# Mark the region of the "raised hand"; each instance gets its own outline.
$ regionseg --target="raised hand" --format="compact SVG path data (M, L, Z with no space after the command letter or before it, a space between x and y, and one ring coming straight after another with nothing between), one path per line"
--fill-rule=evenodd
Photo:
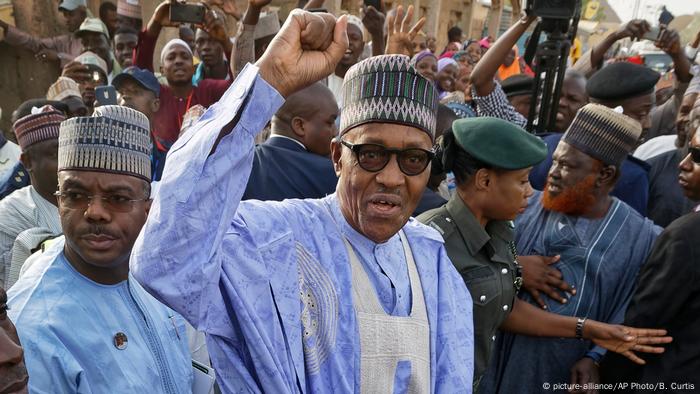
M170 22L170 5L171 1L166 0L157 6L151 19L151 23L156 23L163 27L163 26L178 27L180 24L176 22Z
M273 1L271 0L250 0L248 1L249 7L254 7L260 9L268 5Z
M205 2L210 8L214 6L218 7L226 14L231 16L237 20L240 20L242 14L236 5L234 0L206 0Z
M560 256L549 257L532 255L533 256L518 256L518 262L523 268L523 287L531 294L533 298L543 309L547 309L546 304L542 297L542 293L555 300L561 303L568 302L566 298L561 295L560 291L567 292L573 296L577 292L564 280L561 272L557 269L551 266L559 261Z
M93 79L92 78L92 74L88 66L76 61L72 61L67 63L62 70L62 76L70 78L77 82L81 82Z
M645 33L651 30L651 27L647 21L642 19L635 19L622 26L619 30L614 33L616 41L624 38L634 38L641 39Z
M368 6L364 8L362 21L365 27L368 31L373 37L377 35L383 35L383 32L385 20L385 16L383 8L378 10L372 6ZM381 4L383 5L383 0Z
M661 32L659 37L655 43L656 46L665 52L672 57L680 56L684 54L683 49L681 42L680 37L677 31L673 29L663 29Z
M224 19L220 13L217 13L216 10L209 9L206 13L204 18L204 22L201 28L208 33L209 36L213 39L221 42L225 42L229 41L229 45L230 43L229 38L224 20Z
M417 34L422 28L426 20L422 16L409 30L409 24L413 18L414 10L412 4L408 8L404 17L403 5L399 5L395 14L388 16L388 33L385 54L402 54L412 56L414 51L414 40Z
M337 21L333 15L325 13L311 13L296 8L290 14L280 31L272 41L263 55L256 63L260 70L261 77L277 90L281 95L285 97L327 76L333 71L348 47L347 29L347 17L341 16Z
M596 321L587 320L584 326L584 337L590 339L597 345L614 352L621 354L637 364L644 365L645 361L636 355L634 352L639 352L657 354L663 353L665 349L659 346L651 346L665 344L672 342L672 337L666 336L667 331L662 329L654 329L636 328L619 325L612 325Z

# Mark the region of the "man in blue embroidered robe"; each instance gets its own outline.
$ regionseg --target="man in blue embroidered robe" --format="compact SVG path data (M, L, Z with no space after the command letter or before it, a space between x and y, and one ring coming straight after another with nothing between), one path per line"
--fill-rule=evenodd
M129 254L150 208L151 152L150 128L146 116L130 108L118 106L103 106L95 109L94 116L73 118L61 123L58 141L58 209L64 236L53 240L43 253L34 254L25 264L26 270L8 292L9 315L15 323L24 351L25 362L29 373L29 390L33 393L148 393L177 394L192 391L192 367L184 319L146 292L129 273Z
M206 332L210 353L222 392L311 393L397 392L471 392L473 369L473 332L470 294L447 257L440 234L410 218L428 181L437 103L433 84L418 74L404 55L389 55L367 59L350 69L345 78L345 100L341 116L340 136L332 142L331 153L339 179L336 193L320 200L241 201L252 165L255 137L291 93L330 74L347 49L346 19L294 10L257 65L248 65L221 99L172 147L152 211L131 257L132 272L148 291L183 315L199 330Z
M609 194L620 175L620 165L635 145L642 131L639 123L612 109L596 104L588 104L580 110L555 150L546 188L531 197L526 211L515 222L517 251L519 255L561 256L555 266L576 291L574 295L567 292L563 303L544 297L546 310L555 313L617 324L623 321L625 311L632 294L636 276L661 229L625 203ZM479 393L542 393L542 384L597 382L597 364L606 350L583 340L539 338L504 333L496 342L493 361L480 387ZM520 293L523 299L536 305L529 293Z

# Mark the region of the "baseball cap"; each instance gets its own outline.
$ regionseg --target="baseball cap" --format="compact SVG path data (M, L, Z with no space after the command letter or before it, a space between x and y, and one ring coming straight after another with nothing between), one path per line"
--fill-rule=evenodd
M62 0L59 4L58 9L61 10L72 11L81 6L83 7L87 7L86 0Z
M81 24L79 28L75 33L78 37L83 33L90 32L97 33L101 33L105 35L105 36L109 38L109 33L107 28L103 22L98 18L86 17Z
M160 84L154 74L148 70L142 69L135 66L130 66L124 70L113 79L112 84L117 90L123 82L127 80L132 80L136 82L144 88L155 93L156 97L159 97L160 89Z

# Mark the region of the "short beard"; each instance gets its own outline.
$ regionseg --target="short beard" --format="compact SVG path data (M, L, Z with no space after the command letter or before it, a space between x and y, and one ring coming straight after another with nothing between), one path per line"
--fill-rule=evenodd
M562 213L567 215L576 216L581 216L594 205L596 201L596 197L594 192L596 179L596 175L591 174L576 184L563 190L559 195L552 196L546 184L542 197L542 204L545 209Z

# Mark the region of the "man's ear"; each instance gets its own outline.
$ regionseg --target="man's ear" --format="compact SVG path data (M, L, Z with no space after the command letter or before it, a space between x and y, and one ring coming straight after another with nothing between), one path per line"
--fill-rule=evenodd
M32 165L31 156L25 152L22 152L20 155L19 160L27 171L31 172L32 169Z
M598 178L595 185L599 187L604 186L608 186L612 187L618 177L618 170L616 166L612 165L604 165L600 170Z
M149 213L151 208L152 202L153 201L152 198L146 201L145 202L144 207L145 209L146 215L147 217Z
M151 109L153 113L155 113L159 110L160 106L160 99L158 98L154 99L151 104Z
M295 135L303 139L305 136L305 120L300 117L296 116L298 117L293 117L290 123L292 131Z
M331 157L336 175L339 178L342 167L342 160L341 162L343 146L340 142L340 137L336 137L331 140Z

